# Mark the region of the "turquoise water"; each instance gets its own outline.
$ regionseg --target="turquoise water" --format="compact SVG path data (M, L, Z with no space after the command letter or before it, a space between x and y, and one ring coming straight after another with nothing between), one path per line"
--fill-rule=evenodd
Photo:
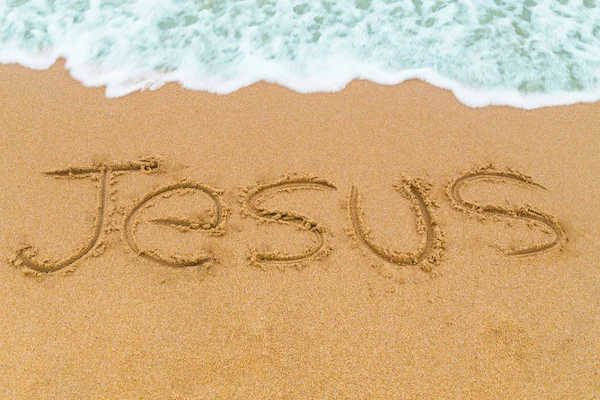
M258 0L0 0L0 63L17 63L31 68L46 69L60 57L66 58L71 74L87 86L106 86L107 97L116 97L147 88L154 89L169 81L177 81L187 88L225 94L261 80L278 83L300 92L339 91L355 77L385 84L394 84L416 77L453 91L459 100L470 106L502 104L528 108L600 99L600 0L340 0L336 1Z

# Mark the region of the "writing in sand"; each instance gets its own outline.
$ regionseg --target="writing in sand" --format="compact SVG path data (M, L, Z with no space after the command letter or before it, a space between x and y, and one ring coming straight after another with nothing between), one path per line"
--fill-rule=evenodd
M411 204L420 241L416 249L403 252L382 246L373 237L365 221L358 187L352 185L347 196L346 211L348 222L348 233L356 242L383 262L400 266L415 265L427 272L442 261L444 254L444 235L435 213L438 206L430 194L432 184L420 178L404 178L393 184L395 190ZM208 197L212 205L207 218L190 219L170 216L152 219L150 222L182 231L202 231L211 236L222 237L226 235L226 221L230 210L222 200L223 191L201 183L184 180L151 191L135 201L124 214L121 226L122 239L135 254L144 259L168 267L196 267L215 260L215 255L206 250L192 256L160 253L156 250L143 248L136 238L140 212L177 193L184 195L198 193ZM271 222L292 225L312 236L312 245L295 253L250 251L248 258L253 265L264 267L268 265L285 265L302 266L312 261L323 259L329 255L332 248L324 234L326 230L320 223L298 212L267 208L264 204L266 199L279 193L303 190L335 190L336 186L328 180L313 176L287 175L276 181L240 189L240 214L262 222ZM99 164L88 167L74 167L46 172L46 176L62 179L89 179L97 184L97 205L90 237L74 251L62 259L52 260L39 256L39 250L29 244L18 249L10 259L11 263L27 272L38 274L47 274L63 270L69 271L86 256L99 252L106 247L105 237L110 231L106 225L111 187L117 183L115 177L125 174L142 173L150 174L164 170L160 158L145 158L135 162ZM462 190L468 184L483 181L516 183L531 189L545 189L530 177L511 169L501 170L489 164L462 173L448 184L446 192L450 204L455 210L482 218L505 218L522 220L546 233L549 238L545 242L523 247L503 250L509 256L531 256L554 249L559 249L566 240L565 232L555 217L530 206L511 207L470 202L463 197Z

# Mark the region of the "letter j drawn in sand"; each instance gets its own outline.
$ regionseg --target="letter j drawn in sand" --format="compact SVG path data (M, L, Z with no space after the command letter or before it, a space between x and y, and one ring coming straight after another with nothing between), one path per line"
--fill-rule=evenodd
M94 225L89 239L78 247L72 254L60 260L55 261L49 260L40 260L37 256L39 251L30 244L18 250L12 261L14 265L24 267L40 273L49 273L58 271L67 267L80 260L91 252L99 243L106 219L107 209L107 194L112 174L118 172L122 173L139 171L148 173L157 171L161 165L157 158L146 158L136 162L116 164L102 164L89 167L72 167L65 169L45 172L44 175L57 178L68 179L80 179L89 178L93 180L98 180L97 205Z

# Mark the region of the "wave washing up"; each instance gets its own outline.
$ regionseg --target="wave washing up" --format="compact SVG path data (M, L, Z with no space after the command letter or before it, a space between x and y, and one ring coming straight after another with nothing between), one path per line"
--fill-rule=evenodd
M87 86L106 86L107 97L119 97L138 90L158 88L167 82L178 82L186 88L225 94L260 81L275 82L299 92L338 92L356 77L382 84L396 84L413 77L452 91L466 106L508 105L527 109L580 102L593 102L600 99L600 5L597 0L458 0L342 0L338 1L214 0L117 1L113 0L8 0L0 4L0 63L15 63L35 69L47 69L60 57L65 58L71 75Z

